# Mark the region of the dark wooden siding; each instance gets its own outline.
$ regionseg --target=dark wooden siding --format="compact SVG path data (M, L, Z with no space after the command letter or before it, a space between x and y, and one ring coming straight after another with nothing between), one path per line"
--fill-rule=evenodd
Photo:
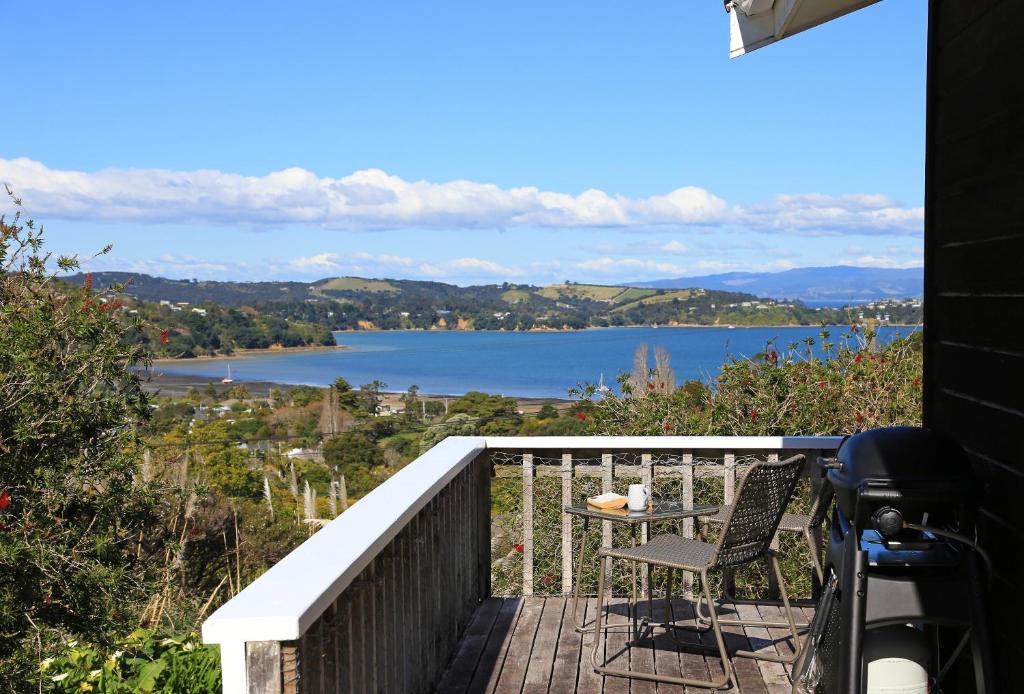
M1019 0L930 0L926 187L925 282L925 424L960 438L985 485L980 514L980 536L997 563L993 615L994 656L1002 691L1024 691L1024 653L1016 636L1024 609L1024 564L1020 554L1024 549L1024 284L1024 77L1018 69L1024 49L1024 3Z

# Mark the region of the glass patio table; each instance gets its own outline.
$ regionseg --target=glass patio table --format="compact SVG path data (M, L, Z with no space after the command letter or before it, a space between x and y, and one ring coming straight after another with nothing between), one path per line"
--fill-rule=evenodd
M645 523L650 537L650 523L669 521L713 515L719 511L719 506L711 505L686 505L681 502L666 500L655 500L644 511L631 511L626 508L616 509L599 509L584 503L563 507L563 513L583 517L582 539L576 567L576 576L572 596L572 621L575 629L579 634L585 631L586 625L577 621L578 609L587 535L591 519L624 523L629 524L632 544L636 545L637 527ZM647 565L647 591L648 615L652 614L651 566ZM636 592L636 568L634 562L632 579L634 596ZM638 621L635 606L632 619L634 631ZM644 617L645 624L649 617ZM611 627L624 625L608 625Z

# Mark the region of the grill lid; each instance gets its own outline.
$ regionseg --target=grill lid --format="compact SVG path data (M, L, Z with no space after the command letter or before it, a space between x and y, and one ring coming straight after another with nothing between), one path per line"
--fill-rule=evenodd
M950 521L962 509L974 506L973 474L963 449L952 439L928 429L912 427L892 427L870 430L853 436L844 441L836 455L838 466L828 471L828 476L835 489L837 502L843 514L862 528L887 522L897 518L887 510L894 510L905 519L919 522L922 513L929 513L934 520Z

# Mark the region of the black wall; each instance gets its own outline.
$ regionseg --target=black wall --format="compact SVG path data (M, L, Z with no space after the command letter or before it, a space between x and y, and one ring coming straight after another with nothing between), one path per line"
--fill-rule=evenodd
M1024 174L1024 59L1024 0L930 0L925 228L925 425L954 435L965 445L984 484L984 499L979 511L982 542L998 564L992 607L994 658L1003 692L1024 691L1024 525Z

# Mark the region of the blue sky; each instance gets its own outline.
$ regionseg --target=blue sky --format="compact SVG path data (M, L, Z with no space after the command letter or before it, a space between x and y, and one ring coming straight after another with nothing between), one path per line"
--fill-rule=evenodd
M603 282L843 263L899 267L921 265L926 7L925 0L889 0L736 60L727 59L728 20L717 0L629 3L559 2L195 3L16 3L4 8L6 22L23 40L5 59L8 104L0 113L0 177L24 197L29 213L46 224L52 249L87 254L111 242L115 250L91 268L136 270L176 277L247 279L307 279L346 274L434 279L456 283L571 280Z

